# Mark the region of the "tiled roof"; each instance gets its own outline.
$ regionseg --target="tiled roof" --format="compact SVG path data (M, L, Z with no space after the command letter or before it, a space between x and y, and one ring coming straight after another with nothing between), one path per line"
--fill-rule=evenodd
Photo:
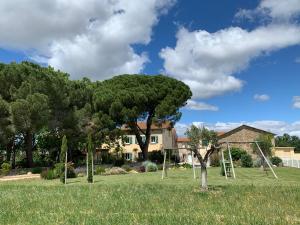
M177 142L188 142L191 140L189 138L185 137L178 137L177 140Z

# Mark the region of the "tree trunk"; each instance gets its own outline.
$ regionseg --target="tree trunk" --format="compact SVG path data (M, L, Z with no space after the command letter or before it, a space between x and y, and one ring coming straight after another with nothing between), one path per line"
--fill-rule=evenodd
M11 155L14 145L14 141L10 141L6 146L6 161L9 162L11 161Z
M27 133L26 131L25 138L25 147L26 153L27 167L31 168L32 166L33 168L33 157L32 150L33 146L32 141L33 135L29 130Z
M201 190L206 191L208 190L207 177L207 169L206 162L202 162L204 163L201 163Z
M12 169L15 169L16 159L16 150L14 147L13 151L12 160Z

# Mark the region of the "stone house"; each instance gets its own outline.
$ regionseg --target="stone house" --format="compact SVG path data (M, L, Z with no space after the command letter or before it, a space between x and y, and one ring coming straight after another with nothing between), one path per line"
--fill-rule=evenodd
M219 143L222 143L222 147L226 150L227 146L226 142L237 142L235 143L229 143L231 148L232 147L237 147L247 151L247 153L255 157L258 154L254 152L253 153L252 144L248 142L253 142L261 135L268 135L272 136L272 143L274 147L275 145L275 134L268 131L267 131L253 127L246 125L242 125L234 129L224 133L218 136L219 138Z

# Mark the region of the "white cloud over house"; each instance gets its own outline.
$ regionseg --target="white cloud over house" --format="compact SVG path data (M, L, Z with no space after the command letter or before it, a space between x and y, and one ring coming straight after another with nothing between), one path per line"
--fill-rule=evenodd
M46 63L56 68L70 73L72 78L76 79L85 76L98 80L109 78L116 74L129 73L138 73L142 71L146 62L148 62L148 58L146 53L136 53L132 45L135 44L142 44L146 45L151 41L152 29L154 25L158 22L160 15L164 13L174 4L174 0L133 0L129 1L107 0L79 0L75 1L63 0L45 0L41 1L31 0L24 1L20 0L1 1L0 8L1 17L0 22L1 31L0 40L0 47L5 48L23 50L33 59Z

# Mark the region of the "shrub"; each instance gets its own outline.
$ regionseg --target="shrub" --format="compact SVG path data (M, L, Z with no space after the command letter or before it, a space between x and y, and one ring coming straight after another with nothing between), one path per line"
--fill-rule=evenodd
M53 169L49 170L46 170L44 171L40 174L41 178L48 180L50 180L58 178L58 177Z
M247 154L248 153L244 150L240 148L235 147L231 147L233 148L230 148L230 150L233 162L234 161L236 161L240 160L242 156ZM229 160L229 153L227 149L224 151L224 155L227 160Z
M242 167L251 167L253 166L253 162L252 157L248 154L244 154L246 155L242 155L241 160Z
M6 175L10 172L11 168L11 165L8 163L4 162L3 164L2 162L1 169L1 173L2 175Z
M158 164L157 166L158 170L163 170L163 165L162 164Z
M146 171L145 168L145 166L140 166L138 169L138 171L142 173Z
M65 164L63 163L59 163L55 164L54 172L56 177L60 177L60 179L64 184L65 174ZM70 161L67 165L67 178L75 178L76 176L75 169L74 171L73 163L70 163Z
M97 166L95 172L96 175L100 175L104 173L105 173L105 168L100 166Z
M181 165L183 166L181 167L188 168L192 168L192 165L187 163L185 163Z
M142 166L144 166L146 172L154 172L158 170L158 168L156 164L152 162L148 161L144 161L146 162L143 162Z
M108 175L116 175L123 174L127 174L127 172L123 169L119 167L113 167L111 168L106 172L103 174Z
M132 170L132 169L129 165L125 164L120 168L122 168L126 171L128 172Z
M282 159L276 156L274 156L270 158L271 163L274 165L278 166L282 163Z
M153 151L148 153L148 158L152 161L158 163L163 163L164 156L162 152L163 151L158 150L157 151Z
M33 174L38 174L42 173L43 170L42 167L34 167L36 168L32 168L31 171Z
M114 166L116 167L120 167L120 166L124 165L125 161L124 158L116 158L114 162Z
M262 162L261 158L258 157L258 158L253 161L253 166L256 167L261 167L262 166Z

